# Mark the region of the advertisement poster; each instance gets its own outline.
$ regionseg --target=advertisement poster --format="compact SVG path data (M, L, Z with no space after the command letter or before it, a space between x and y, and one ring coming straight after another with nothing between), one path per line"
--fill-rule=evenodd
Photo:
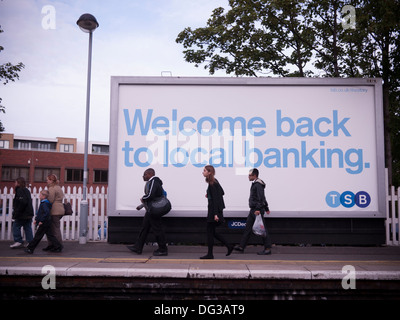
M154 168L173 206L172 216L202 216L206 202L205 196L206 184L202 175L203 166L210 164L216 168L216 177L225 190L226 216L238 217L247 215L250 184L248 177L249 169L258 168L261 178L266 184L266 195L271 211L275 216L304 217L382 217L382 188L384 184L382 107L380 103L380 85L360 79L333 79L295 79L289 80L241 78L116 78L112 80L112 95L110 157L111 215L134 215L143 193L144 183L142 177L145 168Z

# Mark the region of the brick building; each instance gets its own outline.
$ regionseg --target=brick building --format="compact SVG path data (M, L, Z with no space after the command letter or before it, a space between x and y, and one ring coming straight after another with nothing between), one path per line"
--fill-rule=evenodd
M83 183L83 168L84 158L83 143L79 143L75 138L63 138L49 139L25 137L16 137L12 134L8 134L2 133L0 137L0 190L6 188L14 187L14 183L15 179L21 176L26 179L28 186L41 187L46 187L47 175L52 173L56 174L60 181L61 186L81 187ZM108 183L108 143L94 142L89 143L88 166L88 188L93 187L107 187Z

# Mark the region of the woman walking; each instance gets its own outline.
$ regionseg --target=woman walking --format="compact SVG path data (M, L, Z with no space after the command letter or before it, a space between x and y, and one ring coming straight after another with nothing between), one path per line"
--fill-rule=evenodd
M63 204L64 193L59 185L58 180L56 175L50 174L47 178L48 188L49 194L48 199L52 205L51 210L51 227L50 232L56 237L58 241L61 246L57 246L49 241L47 247L42 250L46 251L61 252L63 247L62 244L62 237L60 229L60 222L65 212Z
M17 248L22 247L23 243L23 239L21 233L21 228L23 228L25 233L26 240L28 243L33 240L32 223L32 218L34 214L33 210L31 194L29 190L26 187L26 183L24 177L18 177L15 182L15 196L13 200L13 212L12 217L14 221L13 222L12 227L14 242L9 248Z
M224 237L216 232L216 227L220 225L224 222L223 211L225 207L224 201L223 199L224 191L219 182L215 178L215 169L212 165L208 165L204 167L203 174L208 185L206 196L208 200L207 230L207 237L208 253L204 256L200 257L200 259L214 259L213 253L214 239L215 238L220 241L226 246L228 250L226 256L230 255L233 249L233 246L228 244Z

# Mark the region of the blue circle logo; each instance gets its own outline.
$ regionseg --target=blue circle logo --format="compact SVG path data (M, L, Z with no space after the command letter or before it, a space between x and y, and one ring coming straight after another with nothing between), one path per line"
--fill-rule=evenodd
M359 191L355 196L356 205L361 208L365 208L368 207L371 202L371 198L369 194L368 193L364 191Z
M365 191L360 191L355 194L351 191L345 191L341 194L336 191L331 191L326 195L325 200L328 206L332 208L336 208L341 205L346 208L352 208L355 204L360 208L365 208L369 206L371 202L371 198L369 194Z
M341 205L340 201L340 193L335 191L332 191L327 194L325 200L329 207L335 208Z

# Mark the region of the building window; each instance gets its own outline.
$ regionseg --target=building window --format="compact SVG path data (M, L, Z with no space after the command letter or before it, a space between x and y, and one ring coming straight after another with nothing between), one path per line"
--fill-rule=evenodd
M55 174L58 177L60 177L60 169L58 168L37 168L36 166L34 173L34 181L37 182L47 182L47 176L51 174Z
M22 177L28 182L29 180L29 168L27 167L19 167L3 166L2 169L2 181L15 181L17 178Z
M45 151L49 151L53 148L51 148L51 144L49 143L38 143L38 150Z
M9 149L9 141L7 140L0 140L0 149Z
M14 143L15 149L31 150L50 151L55 151L56 149L56 143L52 142L40 141L33 141L19 140L15 140Z
M93 144L92 147L92 153L95 154L108 154L109 152L109 146L107 145L99 145Z
M16 149L23 149L30 150L32 147L31 142L19 141L16 144Z
M94 183L108 183L108 170L96 170L95 168L94 173Z
M65 181L68 182L83 182L83 169L66 169L66 177Z
M74 145L72 144L60 144L60 152L64 152L73 153L74 151Z

